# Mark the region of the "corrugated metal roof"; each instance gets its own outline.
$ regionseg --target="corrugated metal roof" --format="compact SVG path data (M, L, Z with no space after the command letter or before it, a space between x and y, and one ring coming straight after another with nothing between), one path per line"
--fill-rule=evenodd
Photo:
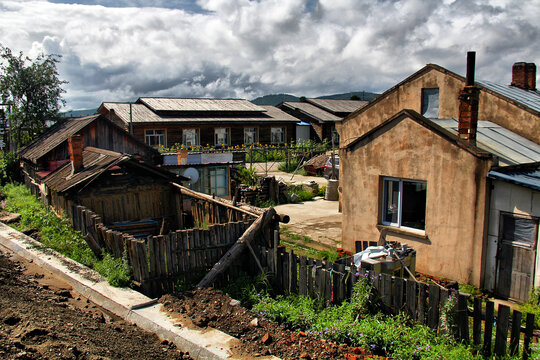
M353 100L329 99L307 98L306 101L315 105L327 111L334 113L350 113L356 110L367 103L369 101Z
M489 152L499 157L501 164L509 165L536 162L540 161L540 145L537 144L497 124L487 121L479 121L478 125L476 146L481 149ZM438 125L456 134L458 129L458 120L454 118L450 119L429 119Z
M341 118L312 104L305 102L285 102L281 105L295 111L297 111L320 122L335 121L341 120Z
M242 112L258 112L265 111L263 108L248 101L243 99L210 99L166 98L154 98L147 97L143 98L139 98L137 102L140 102L146 105L154 111L176 111L195 112L199 111Z
M540 92L537 90L527 90L521 89L517 87L509 85L502 85L487 81L476 81L477 84L482 86L499 94L524 105L540 113Z
M51 128L45 133L31 143L26 146L19 151L19 155L23 158L35 163L40 158L59 145L68 139L68 136L73 135L95 120L102 115L94 115L80 118L71 118L57 124Z
M501 180L510 182L536 190L540 190L540 163L534 163L527 166L520 167L516 168L516 167L501 168L493 170L488 173L488 177Z
M232 117L225 116L221 117L212 116L204 117L205 113L199 114L202 116L188 116L184 117L178 116L160 116L143 104L132 104L132 119L133 123L225 123L248 122L274 122L278 121L287 122L298 122L298 119L273 106L260 106L261 110L257 113L249 112L242 116L236 115ZM129 103L103 103L103 107L109 111L113 109L118 116L128 125L130 120L129 107Z

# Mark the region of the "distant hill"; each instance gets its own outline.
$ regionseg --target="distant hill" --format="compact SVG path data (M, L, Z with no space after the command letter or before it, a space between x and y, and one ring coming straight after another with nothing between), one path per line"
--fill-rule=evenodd
M250 101L257 105L271 105L275 106L285 101L299 101L300 97L288 94L273 94L269 95L266 95ZM349 100L353 95L357 96L361 100L370 101L380 94L362 91L357 92L353 92L338 94L321 96L316 98L327 99L338 99Z
M61 118L62 117L82 117L96 114L97 112L97 108L93 109L73 110L60 113Z
M299 99L300 98L293 95L287 94L273 94L271 95L267 95L251 100L251 102L257 105L271 105L275 106L283 102L288 101L298 101Z

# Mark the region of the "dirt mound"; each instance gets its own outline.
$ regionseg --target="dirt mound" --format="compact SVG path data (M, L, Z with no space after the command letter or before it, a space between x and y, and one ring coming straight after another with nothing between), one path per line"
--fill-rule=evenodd
M365 350L316 339L304 333L289 330L246 309L221 291L212 289L201 289L195 291L174 295L165 295L159 300L167 311L189 316L193 324L203 328L207 326L218 329L241 340L241 344L235 348L239 355L249 355L253 356L272 355L285 359L319 359L323 360L346 359L360 359Z

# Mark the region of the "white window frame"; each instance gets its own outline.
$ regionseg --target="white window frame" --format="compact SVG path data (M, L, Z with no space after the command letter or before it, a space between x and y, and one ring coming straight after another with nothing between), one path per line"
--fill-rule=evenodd
M403 182L409 182L418 183L426 185L426 202L425 206L427 210L427 181L416 180L401 178L387 177L383 177L382 182L382 194L381 217L381 223L385 225L424 233L426 229L420 229L406 226L402 225L403 201ZM389 181L394 181L399 183L399 194L398 201L397 218L397 222L391 222L385 220L385 208L388 202L388 196L386 182ZM424 226L425 228L426 217L426 213L424 213Z
M259 140L259 132L257 127L244 127L244 145L252 145L256 144ZM248 142L246 136L248 133L252 133L254 134L254 138L252 143Z
M150 146L155 147L161 146L165 146L166 142L166 130L164 129L145 129L145 143ZM152 139L157 139L157 144L152 144ZM160 133L155 133L157 132L162 132Z
M214 145L217 146L229 146L230 144L230 128L222 127L218 127L220 128L214 128ZM225 141L221 141L219 140L219 136L224 133L225 137Z
M271 127L271 144L283 144L285 141L285 128L283 127ZM279 142L275 142L274 139L274 130L279 130L280 132L280 140Z
M195 147L193 146L198 146L200 143L199 133L199 129L197 128L188 128L182 130L182 144L187 147L190 146ZM192 144L188 145L186 141L186 133L193 131L195 132L195 144Z

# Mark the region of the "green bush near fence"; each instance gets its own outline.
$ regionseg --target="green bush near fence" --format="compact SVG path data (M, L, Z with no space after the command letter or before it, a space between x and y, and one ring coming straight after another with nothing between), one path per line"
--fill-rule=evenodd
M520 311L523 313L531 313L535 315L535 328L540 330L540 288L533 288L530 292L528 301L522 305ZM522 324L525 324L526 316L522 316Z
M54 250L82 264L94 269L107 279L112 286L125 286L129 284L130 270L126 259L117 259L107 254L100 260L96 257L80 234L72 228L69 220L65 217L57 217L51 210L46 208L30 193L29 189L22 185L8 184L0 190L5 198L2 203L5 211L21 214L21 221L11 226L20 231L32 229L40 230L40 241L43 246Z

